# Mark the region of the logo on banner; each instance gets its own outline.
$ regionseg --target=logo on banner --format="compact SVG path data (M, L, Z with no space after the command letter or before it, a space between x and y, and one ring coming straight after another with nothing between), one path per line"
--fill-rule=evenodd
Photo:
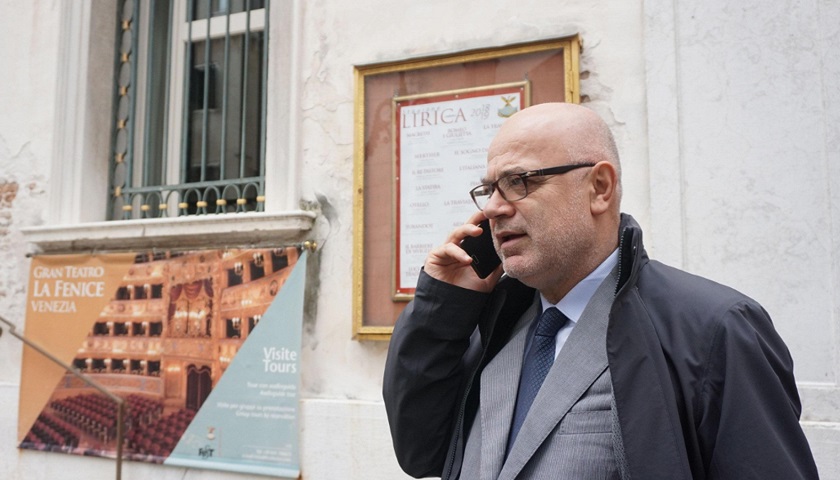
M507 118L511 116L519 110L519 109L511 104L511 103L519 98L515 96L510 96L508 97L502 96L501 99L505 104L503 107L498 110L498 115L503 118Z
M202 448L199 448L198 453L199 457L203 459L207 459L213 456L214 449L209 444Z

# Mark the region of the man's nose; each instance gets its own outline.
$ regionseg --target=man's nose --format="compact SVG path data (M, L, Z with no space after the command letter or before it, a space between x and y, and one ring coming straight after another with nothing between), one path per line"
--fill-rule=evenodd
M508 216L513 214L513 204L505 199L497 187L490 196L483 210L485 214L488 218L492 218L502 216Z

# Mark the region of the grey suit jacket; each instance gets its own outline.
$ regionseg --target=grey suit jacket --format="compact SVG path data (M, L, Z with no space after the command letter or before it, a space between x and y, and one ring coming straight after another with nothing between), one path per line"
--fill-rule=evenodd
M507 457L505 451L517 395L517 389L530 322L539 314L539 298L520 318L509 342L485 368L481 377L480 406L468 436L460 478L464 480L559 479L627 479L622 473L623 459L620 433L615 412L605 344L609 312L613 299L616 280L614 271L596 291L564 346L559 353L538 394Z

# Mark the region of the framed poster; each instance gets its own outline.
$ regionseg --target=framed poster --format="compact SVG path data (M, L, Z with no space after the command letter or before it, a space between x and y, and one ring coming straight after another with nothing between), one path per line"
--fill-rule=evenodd
M353 307L353 337L360 340L388 340L397 317L413 294L416 277L429 250L442 242L455 225L462 223L473 210L468 190L477 184L484 171L485 151L493 136L480 134L482 128L497 129L507 114L531 104L550 102L579 102L579 36L574 36L471 51L355 67ZM463 165L452 161L456 153L462 154ZM414 130L424 135L409 136ZM510 109L502 98L510 100Z

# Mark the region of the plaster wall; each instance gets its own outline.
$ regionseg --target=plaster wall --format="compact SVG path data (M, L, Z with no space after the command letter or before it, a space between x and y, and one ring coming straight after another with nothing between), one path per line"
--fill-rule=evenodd
M404 479L394 459L380 394L386 343L351 341L353 185L353 66L580 33L584 43L581 59L581 100L601 114L614 130L623 161L624 208L642 223L650 256L733 286L762 302L792 350L804 405L803 420L823 478L840 478L840 395L837 384L840 373L837 293L840 237L836 229L840 199L840 53L830 47L840 41L840 6L830 0L765 2L712 0L708 2L595 0L459 1L310 0L294 2L291 52L296 60L291 86L297 126L291 139L303 200L319 204L321 215L312 234L321 246L310 273L306 324L304 330L301 445L304 479ZM0 63L7 66L0 88L0 314L22 326L29 251L19 229L45 222L51 187L48 182L53 143L59 51L60 1L2 2L4 15L0 16ZM21 347L6 334L0 340L0 476L8 479L107 478L113 474L113 462L15 449ZM124 464L124 478L234 479L259 477L130 463Z
M734 287L758 300L769 312L792 353L803 407L802 419L823 478L838 478L840 418L838 303L838 177L840 101L840 56L833 47L839 38L840 6L831 1L731 2L716 1L699 3L652 0L645 2L645 29L650 167L655 172L650 185L654 253L676 265Z

